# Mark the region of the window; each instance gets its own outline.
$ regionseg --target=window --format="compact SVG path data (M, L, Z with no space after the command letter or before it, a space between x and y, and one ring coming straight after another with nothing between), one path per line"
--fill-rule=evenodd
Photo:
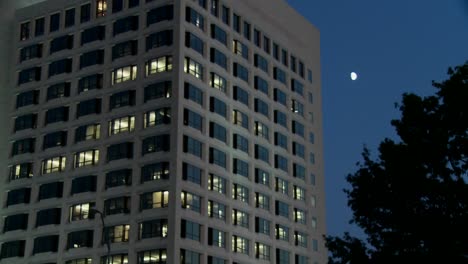
M186 192L187 191L182 191L181 194L181 204L182 208L187 209L200 213L201 211L201 197L192 193Z
M313 77L312 70L308 69L307 73L308 71L308 80L311 84L313 81Z
M237 200L248 204L249 202L249 188L246 187L236 183L235 182L232 186L232 198L233 200Z
M103 101L99 98L97 99L92 99L80 102L77 104L76 117L77 118L79 118L83 116L94 114L100 114L101 112L101 101Z
M248 130L249 128L249 119L247 115L238 110L233 110L233 122L234 124L239 125L244 128Z
M309 262L308 257L299 255L296 254L295 257L295 264L308 264Z
M248 139L238 134L233 134L233 147L234 149L238 149L244 152L249 153L249 144Z
M280 264L290 264L290 253L288 251L277 248L276 250L277 262L275 263Z
M312 239L312 248L314 252L317 252L318 250L318 240L314 239Z
M308 237L307 239L307 234L297 231L295 231L294 234L295 245L298 246L302 247L307 248L307 243Z
M286 50L282 49L281 52L281 61L283 65L288 66L288 54Z
M94 203L81 203L83 204L78 204L70 206L69 211L69 220L70 222L74 221L83 220L90 218L89 211L90 213L90 208L92 208L94 207Z
M81 32L81 45L92 42L105 39L105 26L97 26L90 28L86 29Z
M100 124L91 124L87 125L84 125L77 128L76 127L75 134L75 143L88 140L99 139L100 137Z
M233 235L232 238L232 251L235 252L248 255L249 253L249 242L251 242L247 239L236 235Z
M47 99L48 101L54 99L69 97L70 93L70 84L69 82L59 83L48 87L47 92Z
M39 188L38 201L39 201L52 198L62 198L63 194L63 182L51 182L53 183L42 184Z
M128 0L128 8L132 8L137 6L139 5L139 1L141 0Z
M42 17L35 20L35 36L42 36L44 34L45 28L45 18ZM22 37L24 36L25 35L21 34ZM21 38L21 39L22 41L23 39Z
M254 79L254 85L255 89L256 89L262 92L267 95L269 94L269 87L268 82L264 79L258 76L255 76Z
M126 90L128 91L124 91L117 93L113 94L110 96L109 109L110 110L127 106L134 106L135 104L135 90Z
M261 32L257 29L255 27L254 32L254 43L257 47L261 47Z
M123 9L123 0L112 0L112 13L116 13L122 11Z
M31 68L25 69L19 72L18 77L18 85L19 85L35 81L40 81L41 79L41 67L35 67Z
M80 69L91 66L103 64L104 60L104 50L95 50L93 51L87 52L82 54L80 57Z
M220 230L212 228L209 228L208 231L208 245L209 245L221 248L225 248L226 244L226 233Z
M215 113L225 118L227 118L227 107L225 103L221 100L215 97L210 97L210 111Z
M148 101L163 98L169 98L171 97L172 87L172 81L161 81L163 82L159 82L151 84L145 87L144 92L144 100L145 104Z
M249 40L251 39L251 24L245 21L244 20L243 30L243 34L246 39Z
M202 64L199 63L188 57L185 57L184 64L184 72L193 76L201 80L203 80L203 72L204 70Z
M279 192L286 195L289 195L289 182L286 180L276 177L275 180L275 191Z
M270 209L270 200L269 196L266 195L261 193L256 192L255 195L255 204L256 208L258 208L263 209L269 211Z
M254 59L254 63L255 67L259 68L260 69L268 74L269 70L268 65L268 60L262 56L258 54L255 54Z
M264 185L269 186L270 182L270 177L269 173L261 169L257 168L255 170L255 182Z
M186 82L184 85L184 98L185 98L194 102L202 106L203 106L203 96L204 98L203 92L201 89L191 84Z
M268 148L265 147L257 144L255 144L255 158L263 161L267 163L269 163L270 162L269 157L269 152Z
M59 225L61 220L61 208L49 208L51 209L46 209L38 211L36 217L36 225L34 226L38 227L48 225Z
M7 207L18 204L28 204L30 201L30 197L31 189L29 188L20 188L22 189L17 189L9 191L7 195L6 207Z
M276 223L275 231L276 235L276 239L279 240L289 241L289 228L285 226L277 224Z
M26 129L32 129L36 128L37 124L37 114L29 114L21 116L20 116L15 119L14 130L15 132Z
M237 63L234 63L233 66L233 75L243 80L248 83L249 81L249 74L248 69L243 66Z
M173 43L173 31L171 30L163 30L165 31L161 31L154 33L151 34L146 37L146 51L156 48L162 47L165 46L171 46Z
M199 253L183 249L181 249L180 252L180 263L183 264L200 264L201 254Z
M124 197L119 197L108 199L104 201L104 210L103 212L106 216L110 215L119 214L126 214L130 213L131 200L130 197Z
M135 117L133 116L127 116L123 117L114 119L109 122L109 135L113 135L118 134L124 132L131 132L134 130L135 126Z
M300 209L296 208L294 208L294 221L298 223L305 224L306 224L306 219L307 219L305 210Z
M304 132L305 128L304 130L304 125L298 122L293 120L292 123L292 131L293 133L302 137L304 137L304 133L306 132Z
M289 218L289 205L287 203L283 202L277 200L275 203L275 214L281 216L288 218Z
M291 71L295 72L296 74L297 70L297 61L295 56L291 55L290 58L290 65Z
M296 93L302 96L303 96L304 87L302 83L295 79L291 79L291 90Z
M129 224L126 224L122 225L118 225L104 228L104 235L102 243L110 242L111 243L128 242L129 240L130 225Z
M35 44L22 48L20 51L20 56L19 61L21 62L32 59L36 58L40 58L42 57L42 53L43 45L41 44Z
M173 70L172 69L172 56L163 56L147 61L145 65L146 69L146 76L150 76L148 75L164 72Z
M130 40L128 41L122 42L117 44L112 47L112 60L128 56L133 56L137 54L138 50L138 41L136 40Z
M264 36L263 39L263 47L264 51L268 54L270 54L270 39L268 37Z
M204 31L205 27L205 21L203 16L199 13L193 9L189 7L186 7L186 22L193 24L196 28L197 27L203 31Z
M218 65L226 70L227 70L227 56L223 53L215 48L211 48L210 51L210 61Z
M188 153L198 157L201 158L202 158L203 152L203 143L191 137L187 136L184 135L183 142L183 149L184 153Z
M112 145L108 147L107 148L107 160L108 162L121 159L129 159L133 158L133 143L131 142L122 142L124 143L120 143Z
M291 108L292 112L293 112L302 116L304 116L304 105L298 101L294 99L292 99Z
M3 259L14 257L24 257L25 246L26 242L25 240L15 240L17 241L13 241L3 242L1 248L0 258Z
M286 114L278 110L274 110L274 121L275 123L280 125L286 128L287 128L287 119Z
M107 7L107 0L96 0L96 17L104 17L106 15Z
M200 131L204 130L203 129L203 117L199 114L190 110L186 109L184 109L184 125L194 128Z
M67 245L66 249L71 249L76 248L87 247L92 248L93 246L93 230L80 230L82 231L77 231L68 233L67 238Z
M132 65L130 66L125 66L120 68L114 69L111 73L112 77L112 85L136 79L137 71L137 67L136 65Z
M273 76L275 80L277 80L282 83L286 85L286 73L284 71L277 67L274 67L273 72Z
M35 238L34 240L33 255L40 253L49 252L57 252L59 243L59 235L51 235L47 236L44 236Z
M117 20L113 23L113 34L114 38L117 35L131 31L135 31L138 30L138 16L129 16L127 17L121 18Z
M209 174L208 183L208 190L216 192L222 194L226 195L226 190L227 184L226 180L220 176L211 173Z
M234 86L233 98L237 101L241 102L242 103L247 106L249 106L249 95L247 91L242 88L238 86Z
M161 22L167 20L172 20L174 15L172 14L174 13L173 9L173 5L166 5L150 10L147 14L146 25L149 26L153 24Z
M168 206L169 200L169 191L157 191L155 192L145 193L141 195L140 196L140 210L144 210L158 208L164 208Z
M239 33L241 32L241 20L240 16L234 13L233 16L233 25L232 25L234 30Z
M211 37L214 39L227 46L227 33L222 29L218 26L214 24L211 24Z
M169 163L167 162L158 162L160 163L156 163L148 164L146 165L141 168L141 183L158 180L164 179L168 179L170 174L169 167Z
M234 158L233 161L233 173L249 178L249 166L248 162L245 161L240 159Z
M50 41L49 53L52 54L53 54L60 51L68 49L69 50L73 48L74 36L72 35L66 35L58 37Z
M121 170L117 170L111 171L106 173L106 177L105 186L106 189L121 186L130 186L132 182L132 170L130 169L119 169Z
M241 55L244 59L248 60L249 58L249 51L248 46L244 44L238 40L233 40L233 43L232 50L234 54Z
M19 230L25 230L27 229L28 221L28 214L18 214L14 215L10 215L5 217L4 220L3 232L5 233L10 231Z
M101 89L103 86L103 74L94 74L92 75L86 76L78 80L78 93L80 93L91 90L97 89Z
M61 172L65 170L66 161L66 157L62 156L57 156L59 157L54 157L46 159L42 161L42 175L56 172Z
M171 120L171 113L170 108L165 107L167 108L162 108L146 112L144 115L144 128L145 128L166 124L170 124Z
M52 14L50 17L50 24L49 31L52 32L57 31L59 29L60 25L60 13L55 13L57 14Z
M63 59L55 61L49 64L48 71L48 76L49 78L53 76L65 73L70 73L72 70L72 59L70 59L66 58L68 59Z
M267 140L269 140L269 129L266 125L259 121L255 121L255 127L254 125L255 135L256 135L263 138Z
M219 219L225 221L226 219L226 206L223 204L213 201L209 200L211 201L208 201L208 215L209 217Z
M167 258L167 253L166 249L154 249L152 250L142 251L138 252L138 255L137 260L138 260L137 264L166 264Z
M227 129L222 126L214 122L210 122L210 129L209 134L210 132L210 137L217 139L225 143L227 143Z
M89 21L91 17L91 4L86 4L81 6L80 15L80 23L84 23Z
M201 186L202 180L202 169L194 165L189 164L184 162L182 168L182 176L183 180L191 182Z
M222 151L216 148L210 147L209 152L209 163L217 165L223 168L226 168L226 154Z
M219 15L219 1L217 0L211 0L210 10L212 15L214 15L216 17L220 16Z
M158 136L153 136L145 138L142 141L142 156L143 156L150 153L154 153L163 151L167 152L170 148L170 136L168 135L156 135Z
M168 233L168 220L166 219L157 219L153 220L150 220L142 222L139 223L139 240L144 239L158 237L164 238L167 237Z
M32 162L30 163L22 163L11 166L10 165L10 169L9 180L11 181L16 180L29 178L33 177L33 164Z
M222 8L222 19L223 23L225 23L227 25L231 24L230 23L230 9L227 7L223 5Z
M262 100L257 98L255 98L254 101L254 107L256 112L261 114L267 117L267 118L269 117L269 113L268 104Z
M204 54L204 42L198 37L194 34L190 32L186 32L185 35L185 46L194 50L202 55Z
M114 264L123 263L121 264L128 263L128 254L113 254L108 257L106 256L101 257L101 264L105 264L109 263Z
M16 155L18 155L28 153L34 153L35 149L35 138L28 138L19 140L13 142L11 154L12 157Z
M305 180L305 168L299 164L293 163L293 176L300 179Z
M282 170L286 172L288 172L288 162L287 158L284 157L280 155L276 154L275 157L275 168Z
M183 219L181 221L181 237L197 241L200 241L201 225L197 223Z
M255 257L258 259L269 261L270 259L270 255L271 247L265 244L258 242L256 242L255 245Z
M247 228L249 227L249 214L245 212L241 211L237 209L233 209L232 212L232 217L233 225L235 225Z
M95 165L99 162L99 150L89 150L87 151L77 152L74 156L74 168L78 168L86 166Z

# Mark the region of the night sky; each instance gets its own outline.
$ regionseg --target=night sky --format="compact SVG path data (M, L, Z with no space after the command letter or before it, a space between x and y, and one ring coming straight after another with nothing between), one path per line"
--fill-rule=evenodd
M393 104L401 101L401 95L405 92L412 92L422 95L435 92L431 85L432 80L440 81L446 79L448 67L462 64L468 60L468 0L400 0L386 1L364 0L287 0L290 4L316 26L321 31L321 53L324 131L327 222L328 234L337 235L345 231L360 232L348 223L351 218L351 213L347 206L346 196L341 190L347 186L345 179L347 174L356 170L356 162L361 160L361 152L364 145L370 148L374 156L379 142L386 137L395 138L395 133L389 122L400 115ZM358 72L359 77L357 81L351 81L349 76L352 71Z

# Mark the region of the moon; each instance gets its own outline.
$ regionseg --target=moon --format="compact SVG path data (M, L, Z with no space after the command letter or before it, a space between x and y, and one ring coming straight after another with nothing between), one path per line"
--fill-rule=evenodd
M358 76L356 72L351 72L350 76L351 80L355 81L356 79L357 81Z

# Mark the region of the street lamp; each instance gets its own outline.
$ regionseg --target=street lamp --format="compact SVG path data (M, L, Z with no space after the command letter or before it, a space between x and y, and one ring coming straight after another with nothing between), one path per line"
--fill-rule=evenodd
M96 209L92 208L90 208L89 212L92 214L99 214L100 216L101 221L102 225L102 237L104 241L106 244L107 248L106 263L109 264L110 262L110 247L111 247L109 239L105 234L105 228L106 228L104 220L105 215L100 211Z

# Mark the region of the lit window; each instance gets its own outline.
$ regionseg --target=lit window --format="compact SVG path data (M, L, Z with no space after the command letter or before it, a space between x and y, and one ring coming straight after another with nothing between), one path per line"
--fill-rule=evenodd
M138 264L165 264L167 260L167 250L165 249L152 249L154 250L150 250L138 252Z
M75 154L74 161L75 166L73 167L77 168L85 166L94 165L98 163L99 159L99 150L89 150L87 151L79 152Z
M297 200L305 201L305 193L306 193L305 189L298 186L294 186L294 199Z
M112 85L127 81L134 80L136 79L137 72L137 68L136 64L131 66L127 66L119 68L116 69L111 72L112 78Z
M172 70L172 56L164 56L150 60L146 62L146 76L153 74Z
M144 128L146 128L163 124L169 124L171 120L170 108L162 108L155 110L146 112L144 115Z
M294 218L295 222L303 224L306 224L306 212L304 210L296 208L294 208Z
M226 93L227 89L227 83L226 79L215 73L211 72L210 77L210 86L223 92Z
M247 228L249 227L249 214L245 212L241 211L237 209L233 209L232 212L232 221L233 225L235 225Z
M78 204L74 205L69 208L69 220L70 222L80 220L88 219L90 215L89 216L90 208L94 207L94 203L84 203L82 204Z
M217 192L222 194L226 194L226 188L227 184L225 179L219 176L212 174L210 174L208 180L208 189L211 191Z
M96 5L96 17L102 17L106 15L107 8L107 4L106 0L97 0Z
M248 255L249 253L249 240L245 238L234 235L232 237L232 251L235 252L244 254Z
M203 80L203 66L199 63L190 58L186 57L185 56L184 65L184 72L194 76L199 79L202 80Z
M126 224L124 225L120 225L108 227L106 227L104 231L103 244L107 242L108 241L112 243L124 242L128 242L129 240L130 225Z
M223 204L215 202L210 200L209 202L208 200L208 216L211 218L215 218L220 219L224 221L226 220L226 206Z
M289 241L289 229L288 227L277 224L275 229L276 235L276 239L280 240Z
M295 245L298 246L302 247L307 248L307 239L308 241L307 235L301 232L295 231L294 235Z
M159 191L155 192L145 193L140 196L140 209L143 210L157 208L164 208L168 206L169 201L169 191Z
M133 116L127 116L125 117L117 118L109 122L109 135L113 135L124 132L131 132L134 130L135 126L135 117Z
M257 242L256 244L255 242L255 255L257 259L260 259L269 261L270 259L270 246L266 245L262 243Z
M181 198L182 208L188 209L200 213L201 208L201 200L200 196L184 191L182 191L181 194Z
M66 161L66 157L60 156L58 157L53 157L42 161L42 174L46 174L51 173L64 171L65 169Z

